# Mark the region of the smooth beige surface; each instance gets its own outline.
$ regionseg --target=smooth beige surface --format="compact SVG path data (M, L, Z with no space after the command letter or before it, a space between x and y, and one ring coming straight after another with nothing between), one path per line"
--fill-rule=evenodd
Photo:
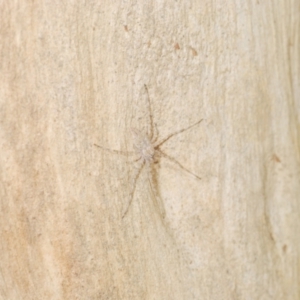
M0 291L0 299L10 300L21 299L223 299L300 299L300 294L300 141L299 119L300 113L300 74L299 1L209 1L19 1L0 2ZM144 83L148 86L153 117L160 139L203 118L203 122L192 129L175 136L164 144L162 149L203 180L198 180L164 158L150 168L145 168L136 182L134 198L126 216L121 218L130 198L137 164L129 158L94 147L94 143L113 149L133 151L131 127L141 130L149 129L149 108L143 88ZM165 219L157 212L158 200L163 203L166 214Z

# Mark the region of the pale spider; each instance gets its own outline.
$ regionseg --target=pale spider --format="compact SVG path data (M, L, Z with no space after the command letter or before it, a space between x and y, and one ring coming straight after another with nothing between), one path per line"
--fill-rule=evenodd
M202 119L191 125L187 127L181 129L170 134L166 137L161 140L157 141L158 136L154 134L154 126L150 101L148 89L146 85L143 85L146 91L149 110L150 128L149 132L145 134L138 129L132 127L133 141L133 147L135 151L122 151L106 148L97 144L94 145L106 151L121 155L130 156L136 155L138 157L132 162L140 162L133 177L133 184L132 189L130 193L130 197L129 202L122 216L123 219L128 212L133 200L136 187L136 183L145 165L150 171L153 177L149 179L152 189L156 190L154 186L156 176L153 167L159 157L164 157L175 164L183 170L192 175L196 178L200 180L201 178L197 175L193 173L186 168L174 158L170 156L163 152L160 148L164 143L174 136L190 129L195 126L199 124L203 119ZM156 202L159 207L160 213L164 219L165 214L163 206ZM159 196L157 192L155 196Z

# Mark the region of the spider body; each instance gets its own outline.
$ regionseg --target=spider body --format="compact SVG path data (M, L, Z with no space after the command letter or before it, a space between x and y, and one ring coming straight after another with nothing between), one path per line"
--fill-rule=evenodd
M131 129L133 137L133 145L134 151L124 151L114 150L95 144L94 145L102 149L116 154L128 156L132 156L133 155L137 157L133 162L138 162L136 170L133 176L133 183L131 189L129 202L122 216L123 219L126 215L131 205L136 187L136 183L141 173L142 169L146 166L148 170L150 170L151 174L148 174L149 180L151 187L155 191L154 196L159 198L159 194L155 185L156 179L155 177L156 175L154 171L154 165L159 157L163 157L170 161L186 172L192 175L196 178L200 180L201 178L197 175L190 171L186 168L174 158L160 150L160 146L167 142L171 138L176 135L184 132L199 124L202 120L202 119L191 125L187 127L181 129L170 134L163 139L157 141L157 133L154 135L154 131L156 128L154 124L149 96L148 89L146 85L144 85L145 90L146 90L149 113L150 127L149 125L150 132L145 133L138 129L134 128ZM164 209L163 204L159 203L158 199L155 199L156 206L157 206L160 214L164 218L165 213Z
M152 164L150 163L154 162L155 148L154 149L153 143L147 135L145 135L139 130L135 128L132 128L132 132L134 141L134 148L136 152L139 156L138 160L141 159L146 163Z

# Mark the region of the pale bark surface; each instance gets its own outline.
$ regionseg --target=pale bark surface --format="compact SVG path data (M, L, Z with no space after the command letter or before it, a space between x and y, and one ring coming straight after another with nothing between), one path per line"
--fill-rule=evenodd
M17 1L0 2L0 299L10 299L296 299L300 299L300 184L300 142L299 19L300 1L220 1L74 1ZM147 103L142 89L144 84L148 85L154 120L160 138L204 118L203 122L190 130L175 136L163 145L163 150L201 178L201 182L162 157L151 171L144 169L138 179L132 205L123 219L122 214L128 203L137 166L128 158L95 148L94 142L112 149L132 151L131 127L142 129L149 127ZM161 199L166 213L165 220L157 212L157 199ZM155 183L148 179L154 174Z

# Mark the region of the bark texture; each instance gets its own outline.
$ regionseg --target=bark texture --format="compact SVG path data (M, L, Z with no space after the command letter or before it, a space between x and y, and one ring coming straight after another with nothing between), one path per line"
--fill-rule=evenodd
M300 299L300 35L300 0L188 1L17 1L0 2L0 299L18 300L31 299L249 299ZM111 149L133 152L131 127L147 133L153 118L153 129L159 140L202 119L199 125L174 136L161 146L162 150L192 172L200 176L200 181L165 157L145 168L135 181L139 164L129 157L96 148L95 143ZM134 196L127 214L122 218L134 187ZM148 86L151 110L145 93L144 84ZM165 213L165 218L158 212L162 205Z

